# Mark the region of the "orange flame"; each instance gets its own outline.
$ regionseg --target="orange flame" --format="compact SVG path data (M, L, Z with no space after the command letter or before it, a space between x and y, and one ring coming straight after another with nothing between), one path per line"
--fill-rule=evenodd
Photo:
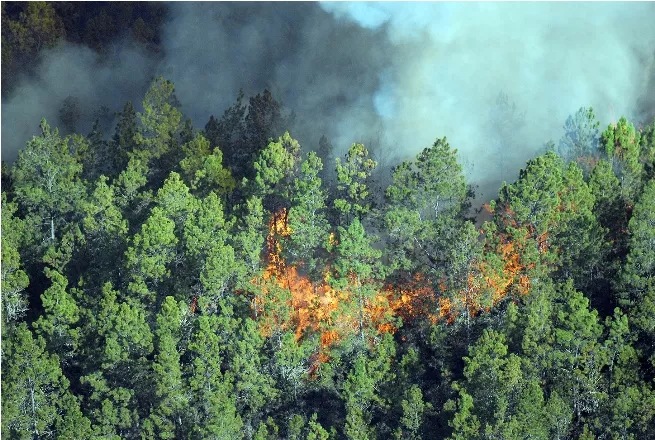
M396 322L398 317L406 322L423 317L435 323L442 319L451 324L465 311L471 317L488 310L513 292L524 295L530 291L530 281L525 271L533 266L522 263L526 240L512 240L507 234L499 233L498 240L485 251L497 255L503 264L494 264L483 257L472 263L463 286L449 291L444 279L438 282L439 294L432 288L432 282L419 273L408 276L395 284L386 284L369 304L364 305L367 323L378 333L394 333L398 328ZM352 295L345 291L338 291L331 287L331 267L325 267L322 281L313 282L306 276L300 274L296 266L287 264L282 256L282 239L293 233L287 222L287 212L283 209L273 215L270 221L267 242L267 267L262 276L252 281L260 294L252 302L263 336L271 335L275 328L283 330L293 329L297 340L308 334L319 334L320 350L312 357L310 371L315 372L318 364L327 361L330 347L358 330L357 318L339 315L340 305L353 300ZM508 208L494 215L503 215L503 220L514 227L518 226L513 212ZM544 233L536 239L540 252L546 252L548 234ZM281 305L285 313L279 313L280 298L270 294L273 289L281 289L286 303ZM336 244L335 235L330 233L329 243Z
M331 272L329 266L324 269L322 282L314 283L306 276L300 274L297 267L293 265L287 265L282 256L281 238L290 236L292 232L288 225L286 209L272 215L269 225L269 233L267 239L267 267L262 276L251 281L262 294L253 299L252 306L258 313L261 333L266 336L270 335L275 327L284 330L292 328L298 340L308 331L320 334L321 349L326 350L344 337L357 331L358 325L355 319L342 316L335 320L335 315L339 310L339 305L352 299L348 292L335 290L330 284ZM434 295L421 275L416 275L404 288L387 286L379 292L371 303L363 306L367 319L378 333L395 332L397 328L393 321L396 316L409 319L428 314L430 300ZM275 307L268 307L266 303L280 300L270 295L272 286L289 292L287 304L291 315L285 320L278 316L267 316L267 310L275 310ZM330 244L337 244L333 232L329 237ZM317 360L325 359L325 352Z

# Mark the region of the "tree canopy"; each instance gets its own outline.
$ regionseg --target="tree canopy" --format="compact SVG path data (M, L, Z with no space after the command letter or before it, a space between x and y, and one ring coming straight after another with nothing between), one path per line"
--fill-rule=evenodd
M220 119L213 117L198 131L182 112L172 82L158 76L145 94L140 113L128 102L119 113L113 133L76 134L72 118L65 134L41 120L41 135L28 139L10 169L3 167L2 210L2 429L7 438L418 439L655 439L655 199L653 125L638 129L624 117L600 133L592 108L582 108L567 120L559 149L534 156L506 182L479 218L471 206L473 195L455 149L444 136L392 168L385 189L373 174L378 166L363 143L332 146L324 136L314 152L291 135L293 118L268 90L247 100L242 91ZM51 4L30 4L3 34L16 54L33 52L35 44L52 45L65 34ZM514 141L511 133L526 122L503 94L491 116L501 144ZM129 27L147 41L153 31L144 20ZM94 42L107 11L89 25L87 38Z

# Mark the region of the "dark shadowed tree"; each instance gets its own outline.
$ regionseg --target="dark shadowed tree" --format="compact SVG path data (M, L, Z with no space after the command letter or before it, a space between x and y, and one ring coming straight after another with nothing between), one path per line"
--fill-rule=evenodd
M117 112L118 120L114 135L111 140L112 158L116 172L120 172L126 168L130 155L137 147L136 137L138 132L137 115L132 103L128 101L123 108L122 112Z

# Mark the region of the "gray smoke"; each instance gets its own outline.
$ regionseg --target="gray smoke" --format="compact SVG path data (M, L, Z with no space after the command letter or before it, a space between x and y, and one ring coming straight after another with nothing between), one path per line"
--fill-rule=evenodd
M164 43L166 58L158 70L173 81L184 111L198 124L204 124L212 113L219 117L225 108L234 102L239 88L243 88L246 96L256 94L267 88L297 115L295 128L292 134L300 139L307 148L316 148L321 134L329 135L335 145L344 147L378 127L379 119L373 107L373 98L380 85L377 73L393 60L386 48L384 31L368 31L354 23L340 22L313 3L207 3L199 4L178 3L171 5L170 22L165 26Z
M77 132L86 134L91 130L93 121L96 117L109 116L100 114L101 107L107 107L110 112L120 110L128 100L135 100L136 105L147 89L147 85L152 75L153 60L145 51L126 42L121 42L115 46L113 51L101 57L87 47L68 44L44 52L34 76L23 77L9 98L2 102L2 158L9 163L16 159L18 149L34 136L40 134L39 123L44 117L52 127L61 127L59 111L68 96L78 98L81 117L77 125Z
M123 41L102 61L88 49L67 45L44 54L35 76L23 79L20 86L2 105L3 158L9 161L31 136L38 133L39 120L44 116L57 126L61 104L70 94L80 99L83 127L89 127L93 112L103 105L118 111L127 99L139 104L151 78L160 74L174 82L183 112L201 129L212 113L218 117L235 99L240 87L248 96L269 88L277 99L298 114L293 133L307 149L315 149L322 134L328 135L340 155L354 141L373 142L376 156L388 162L412 157L438 137L447 136L467 166L470 176L490 197L502 178L512 180L525 160L537 153L546 140L560 138L564 121L581 106L593 106L603 126L620 116L640 119L649 109L655 41L655 3L536 3L532 4L414 3L170 3L168 21L163 28L161 53L155 58ZM498 110L497 98L502 91L517 108L512 119ZM524 113L524 125L517 123Z

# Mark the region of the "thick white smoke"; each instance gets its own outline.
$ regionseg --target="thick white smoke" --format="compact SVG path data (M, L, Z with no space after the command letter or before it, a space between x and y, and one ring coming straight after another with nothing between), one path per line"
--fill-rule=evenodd
M512 173L549 139L557 140L566 117L582 106L593 106L604 125L622 115L636 119L636 103L644 90L655 44L655 3L328 3L320 5L340 19L357 23L368 29L384 28L392 45L398 49L376 94L377 108L384 108L386 133L396 144L415 149L427 145L436 137L446 135L465 158L474 164L473 171L479 181L514 177L499 175L498 161L491 157L500 153L492 144L507 145L487 122L500 91L504 91L520 113L525 112L525 124L511 144L512 151L503 153Z

